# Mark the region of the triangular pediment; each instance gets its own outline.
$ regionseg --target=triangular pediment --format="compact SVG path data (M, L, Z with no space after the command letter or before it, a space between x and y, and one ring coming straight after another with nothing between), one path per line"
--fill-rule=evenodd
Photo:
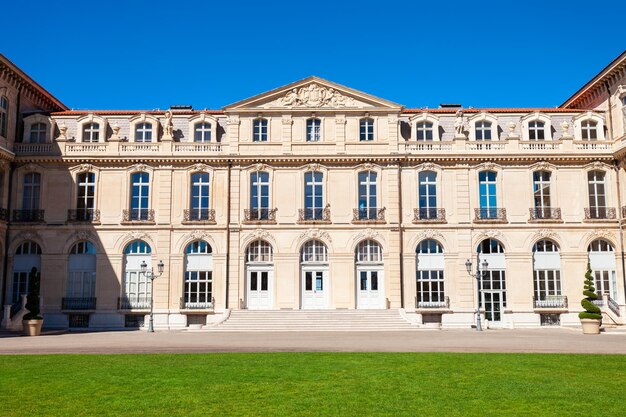
M375 110L398 110L403 109L401 105L328 81L318 77L312 76L301 80L224 107L226 112L276 110L282 111L289 110L341 110L345 111L362 109Z

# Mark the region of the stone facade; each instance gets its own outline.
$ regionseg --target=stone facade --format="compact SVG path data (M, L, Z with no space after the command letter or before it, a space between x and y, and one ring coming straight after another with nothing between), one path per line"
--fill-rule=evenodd
M623 216L625 131L615 121L626 106L614 92L612 101L572 99L557 109L407 109L402 106L313 76L215 111L172 109L168 112L70 111L56 104L11 114L18 134L0 139L5 162L2 201L12 216L0 221L2 244L6 250L3 303L14 303L21 270L36 264L42 272L42 299L47 327L88 326L95 329L140 325L149 307L150 282L138 267L144 261L148 271L162 261L164 273L154 280L153 297L156 328L175 328L217 320L227 309L321 309L402 308L418 322L440 321L443 326L468 327L474 322L478 299L491 326L522 327L549 324L576 325L585 267L590 258L601 282L607 322L624 324ZM477 263L489 262L480 284L465 269L468 258L475 272ZM624 90L625 55L614 69L620 74L612 91ZM76 243L90 242L89 249Z

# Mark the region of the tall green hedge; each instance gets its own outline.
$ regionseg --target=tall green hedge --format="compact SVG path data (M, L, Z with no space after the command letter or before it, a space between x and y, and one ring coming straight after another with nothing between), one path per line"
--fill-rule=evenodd
M42 319L40 312L40 274L34 266L29 274L28 288L29 288L27 297L26 308L29 312L23 318L23 320L27 320Z
M601 311L599 307L593 304L593 300L597 300L598 296L595 291L594 283L590 266L588 262L587 267L585 275L584 288L583 295L586 297L581 300L581 304L585 311L579 313L579 319L595 319L599 320L602 319Z

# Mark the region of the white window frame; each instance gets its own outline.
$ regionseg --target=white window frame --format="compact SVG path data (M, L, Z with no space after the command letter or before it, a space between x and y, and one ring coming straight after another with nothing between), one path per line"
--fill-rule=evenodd
M96 115L92 113L81 117L76 120L78 132L77 133L79 142L93 143L104 142L106 141L107 119ZM85 133L84 126L85 124L98 123L98 140L93 142L85 140L84 133Z
M595 140L585 140L588 141L602 141L606 140L604 129L605 122L604 121L604 117L596 113L588 111L578 115L574 117L574 136L576 140L582 140L582 121L592 121L596 123L597 139Z
M468 118L468 121L470 126L469 133L469 141L476 141L476 124L479 122L487 122L491 123L490 129L491 133L491 139L489 140L482 139L477 141L482 142L497 141L499 140L498 131L498 119L494 116L485 112L481 112Z
M220 139L218 136L218 119L211 115L203 111L199 114L193 116L188 119L188 127L189 137L185 140L189 142L202 143L219 143ZM211 140L208 142L195 142L196 125L200 123L209 123L211 130ZM154 143L156 140L153 140Z
M45 141L42 143L47 143L51 142L52 133L55 125L54 120L50 117L39 114L35 114L24 118L24 129L22 143L31 143L30 141L31 131L32 127L38 123L42 123L46 126Z
M411 141L418 141L417 136L417 125L420 123L432 123L432 132L433 136L432 141L440 141L439 126L440 126L438 117L428 113L421 113L408 118L411 126ZM423 142L429 142L431 141L425 140Z
M305 143L317 143L322 142L323 138L323 123L321 118L315 117L310 117L305 120ZM310 137L309 132L309 122L313 122L313 129ZM318 126L316 127L316 123ZM317 132L314 131L317 130Z
M535 112L525 116L521 118L522 132L522 140L527 141L549 141L553 140L552 129L552 122L551 118L547 115L543 113L539 112ZM530 131L531 129L530 124L533 122L540 122L544 123L543 132L544 130L544 139L530 139Z

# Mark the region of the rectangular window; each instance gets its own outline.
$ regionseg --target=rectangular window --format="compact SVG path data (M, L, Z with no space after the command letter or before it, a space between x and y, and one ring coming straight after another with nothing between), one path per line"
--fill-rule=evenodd
M374 141L374 120L370 118L360 119L360 141Z
M195 173L191 175L191 183L190 220L208 220L209 214L209 173Z
M359 205L359 220L375 220L377 217L377 194L376 186L377 176L376 172L370 171L358 173L359 183L359 197L358 201Z
M492 218L497 218L497 209L496 186L497 173L492 171L483 171L479 173L479 200L481 212L481 218L487 219Z
M597 218L602 219L607 217L606 197L605 190L605 172L601 171L592 171L588 173L589 206L590 214L589 212L591 218Z
M308 119L306 123L306 142L315 142L320 141L321 137L321 119Z
M536 300L544 301L548 300L552 297L561 296L560 270L535 270L534 293Z
M444 271L440 270L419 270L417 273L417 287L418 307L443 307L443 303L445 303L444 278Z
M419 213L420 219L437 219L437 202L436 183L437 173L429 171L419 172L418 178L419 184L418 195Z
M77 175L77 201L76 205L77 211L77 220L82 221L88 221L93 220L93 210L95 206L95 173L82 173Z
M253 123L253 142L267 142L267 135L268 123L266 119L256 119Z
M551 218L550 207L551 209L551 194L550 196L551 173L543 171L533 172L533 191L535 214L535 218L540 219L547 219Z
M135 142L152 142L152 123L137 123L135 131Z
M307 172L305 175L305 220L321 220L323 217L323 202L322 185L323 174L320 172Z
M265 172L253 172L251 175L250 203L251 217L255 219L264 220L269 220L269 174Z
M131 212L131 220L149 220L149 174L144 172L131 174L131 187L132 187L130 204Z
M41 177L39 173L29 173L24 176L23 198L22 201L22 210L39 210L40 204L40 181Z

